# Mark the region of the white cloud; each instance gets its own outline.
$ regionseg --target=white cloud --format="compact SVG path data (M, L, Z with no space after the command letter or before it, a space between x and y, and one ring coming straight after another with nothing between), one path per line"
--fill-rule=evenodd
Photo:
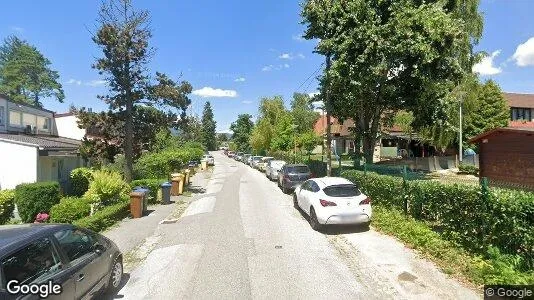
M233 81L238 82L243 82L247 80L243 77L238 77L240 78L237 78Z
M281 59L285 59L292 60L293 58L293 56L289 53L283 53L278 57Z
M306 58L305 57L302 53L297 54L297 58L298 57L302 59Z
M276 70L276 71L281 70L285 68L290 68L290 65L286 63L285 64L281 64L276 66L272 65L268 65L263 67L261 70L264 72L266 72Z
M11 30L16 32L21 33L25 31L24 28L16 26L10 26L10 28Z
M519 44L513 56L512 57L515 61L517 65L521 67L530 66L534 66L534 37L529 38L525 43L521 44Z
M298 35L293 35L292 38L293 40L301 42L306 40L302 37L303 36Z
M81 85L82 83L82 81L81 80L71 79L73 78L69 79L66 83L66 84L70 84Z
M215 89L211 87L203 87L203 88L196 90L195 89L192 93L195 95L206 98L207 97L227 97L232 98L237 97L237 93L235 90L231 90Z
M104 85L108 82L105 80L92 80L84 83L85 85L95 87Z
M493 61L495 57L499 55L501 51L497 50L498 51L495 51L489 56L484 57L481 61L473 66L472 71L481 75L494 75L498 74L502 72L502 69L494 66L494 62Z
M313 97L321 93L317 91L317 92L308 93L309 98L310 97Z
M273 70L274 66L273 68L273 65L266 65L268 66L264 66L261 70L264 72L270 71Z
M281 67L285 68L289 68L290 66L290 65L286 63L287 64L283 64Z
M241 102L244 104L250 104L253 102L249 100L245 100Z

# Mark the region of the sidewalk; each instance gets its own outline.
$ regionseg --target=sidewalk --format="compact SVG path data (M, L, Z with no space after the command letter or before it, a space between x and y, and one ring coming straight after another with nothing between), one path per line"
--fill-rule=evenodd
M179 200L190 202L189 198L193 198L194 194L203 192L209 180L209 173L205 172L197 172L191 179L189 190L194 193L192 197L180 196L171 196L171 204L165 205L160 204L148 206L148 210L149 214L140 218L135 219L127 218L118 223L114 226L102 234L115 242L124 255L140 244L144 242L147 237L153 235L160 222L172 214Z

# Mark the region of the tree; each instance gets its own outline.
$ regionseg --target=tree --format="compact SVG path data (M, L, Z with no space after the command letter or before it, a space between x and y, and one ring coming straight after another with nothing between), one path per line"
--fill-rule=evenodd
M472 44L480 38L481 18L478 12L478 0L454 1L427 1L407 0L378 2L370 0L309 0L304 4L302 15L307 26L305 38L321 38L315 51L326 56L331 55L333 59L332 68L321 76L322 91L326 85L332 94L331 110L337 118L354 118L356 138L363 141L364 155L368 161L372 161L374 149L384 114L401 110L411 111L414 115L413 128L423 128L444 117L443 99L471 69L473 62ZM466 15L477 18L467 20ZM466 24L474 25L467 28Z
M110 94L98 96L107 103L113 113L120 114L120 118L124 121L124 140L123 147L125 159L125 180L131 181L133 172L134 150L134 110L139 104L169 106L182 110L182 116L184 116L184 109L191 103L187 96L193 88L186 81L179 84L168 78L165 74L156 73L156 84L151 84L148 73L148 65L154 50L148 45L151 37L151 32L148 26L149 20L149 11L139 11L134 9L131 0L110 0L102 4L99 15L99 27L92 40L99 46L103 53L103 57L97 59L93 67L98 70L100 75L106 75Z
M289 114L285 113L287 114L282 115L275 127L274 132L275 130L276 134L273 138L271 142L271 150L276 151L278 150L283 151L288 151L294 148L295 145L296 129L293 125L294 123L293 117Z
M288 112L285 108L283 98L280 96L275 96L273 97L265 97L261 99L259 107L259 113L257 122L252 133L250 142L252 147L256 153L264 153L271 150L272 141L278 133L275 128L282 118L288 114Z
M196 116L187 116L181 120L180 124L181 134L181 139L184 141L203 142L203 129L201 120Z
M249 114L239 114L237 120L231 124L230 129L233 133L232 140L234 142L236 150L244 152L249 152L251 148L249 142L252 132L254 125L252 121L252 116Z
M213 151L217 149L216 128L216 123L211 105L209 101L207 101L204 107L202 118L202 135L203 143L205 147L208 151Z
M62 86L59 82L59 76L58 72L51 69L51 62L33 46L26 42L14 36L10 36L4 40L3 44L0 48L0 92L7 95L12 101L29 104L42 108L41 98L54 97L61 103L65 98Z
M319 117L319 113L315 112L311 103L311 98L308 94L298 93L294 93L293 98L291 102L291 110L290 112L293 118L294 122L297 126L297 130L298 134L307 132L313 129L316 121Z
M321 141L322 140L320 136L318 135L313 131L306 131L308 132L301 133L297 138L297 146L302 149L306 151L308 153L312 152L315 148Z

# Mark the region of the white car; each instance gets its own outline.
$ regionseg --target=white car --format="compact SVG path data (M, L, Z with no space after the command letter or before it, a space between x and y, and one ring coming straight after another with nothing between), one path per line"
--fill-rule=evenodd
M209 165L213 166L215 164L214 161L214 157L211 155L205 155L204 154L203 159L207 161L207 165Z
M270 160L266 165L265 169L265 173L267 177L271 180L277 180L278 178L278 173L281 169L286 163L285 161L281 160Z
M360 191L355 184L344 178L334 177L311 178L295 189L293 200L295 208L300 208L309 216L310 224L313 229L319 231L326 225L343 224L361 224L367 226L370 224L372 215L371 199Z

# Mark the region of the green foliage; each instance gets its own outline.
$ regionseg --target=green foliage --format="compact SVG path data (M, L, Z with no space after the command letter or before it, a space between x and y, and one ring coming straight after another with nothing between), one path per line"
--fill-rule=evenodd
M161 195L159 192L161 188L161 184L166 182L169 180L165 179L139 179L137 180L133 180L130 184L131 187L134 188L138 186L147 187L149 190L149 200L148 198L149 203L153 204L160 203L161 201Z
M85 198L71 197L67 197L62 199L61 199L59 203L51 207L50 212L50 222L55 223L71 223L79 219L89 216L91 210L91 206L89 200Z
M108 228L129 215L129 209L130 205L128 201L119 201L121 202L106 207L90 216L74 221L73 224L77 226L89 229L93 231L98 232L102 231Z
M1 191L0 192L0 225L2 225L8 222L12 217L13 211L14 211L15 195L15 191L13 190L3 190Z
M283 151L287 151L294 148L296 130L293 125L293 117L289 114L284 114L279 118L278 122L275 126L274 130L275 134L271 142L271 150L276 151L278 150Z
M311 98L308 94L300 93L294 93L293 98L291 102L291 110L290 112L297 127L296 129L298 134L303 134L312 130L313 130L315 122L319 119L319 113L314 111L311 102Z
M39 182L37 183L27 183L18 185L15 190L15 202L18 208L18 211L22 221L26 223L33 222L37 214L41 212L48 213L53 205L59 203L61 195L60 192L60 187L58 182Z
M304 150L308 153L312 152L315 148L316 146L320 144L322 140L320 136L319 136L313 131L308 131L300 134L297 138L297 147Z
M37 48L22 40L14 36L10 36L4 40L3 44L0 48L0 93L6 94L12 101L20 102L42 107L41 98L55 97L61 103L65 97L62 86L59 82L59 77L58 72L51 69L51 63Z
M211 105L209 101L207 101L204 107L202 118L202 136L203 144L208 151L212 151L217 149L216 130L216 123Z
M459 173L463 174L467 174L474 175L478 176L479 172L479 168L476 167L476 166L468 164L462 164L462 162L459 166Z
M237 120L231 124L230 129L233 133L232 140L235 146L235 151L250 152L251 149L249 141L254 125L252 121L252 116L249 114L239 114Z
M90 183L88 190L83 197L88 199L91 203L95 203L98 207L111 205L120 202L121 200L128 199L130 191L130 187L123 178L121 174L116 172L111 172L104 170L98 170L93 172L93 179Z
M159 152L148 152L142 155L135 165L135 173L137 178L153 179L166 178L174 171L182 169L190 160L200 160L204 154L204 149L195 147L193 148L189 147L187 148L182 148L169 149Z
M92 179L92 169L83 167L81 168L76 168L71 171L70 176L72 187L72 196L80 197L88 190L89 184Z

